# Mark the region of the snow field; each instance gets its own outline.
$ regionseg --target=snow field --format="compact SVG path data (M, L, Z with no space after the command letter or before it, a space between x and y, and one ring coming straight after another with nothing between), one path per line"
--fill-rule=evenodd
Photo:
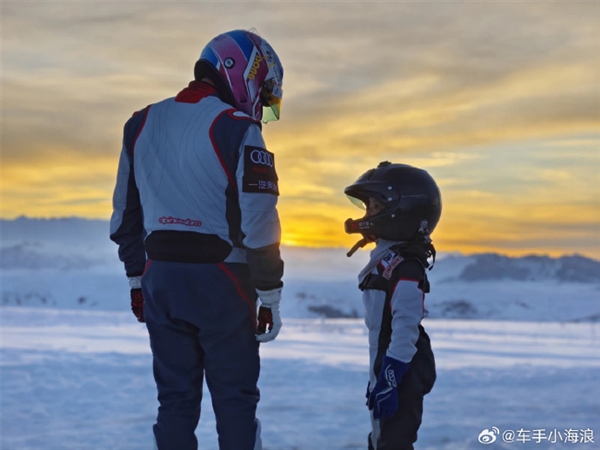
M423 324L431 337L438 366L438 382L425 401L425 415L416 449L435 450L495 448L502 449L600 449L600 325L596 323L515 322L426 319ZM147 332L128 312L91 311L16 307L1 307L2 420L1 443L2 450L123 449L152 449L152 427L157 407ZM261 400L258 413L262 422L264 450L320 450L365 449L369 421L364 399L367 377L367 335L361 319L284 319L284 327L276 341L262 346ZM201 450L218 449L209 392L205 390L201 420L197 432ZM555 430L592 430L594 442L555 442L539 439L543 429L546 436ZM493 429L522 431L523 442L504 443L501 438L487 446L476 441L483 429Z

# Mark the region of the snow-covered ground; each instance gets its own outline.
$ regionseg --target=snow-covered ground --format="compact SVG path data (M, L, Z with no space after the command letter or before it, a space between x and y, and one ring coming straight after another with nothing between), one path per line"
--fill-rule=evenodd
M417 449L537 448L542 449L600 448L600 325L596 323L558 323L449 320L435 319L424 321L432 340L438 367L438 382L427 399ZM152 449L151 427L157 406L147 334L144 326L133 321L129 313L4 307L2 311L2 449L75 449ZM262 421L264 448L274 450L308 449L321 450L364 449L369 426L364 399L367 366L366 335L361 319L287 319L279 339L261 347L262 362L260 416ZM197 433L201 449L217 449L215 423L207 391ZM500 432L495 443L485 446L477 441L485 428L493 432L495 426ZM515 442L505 443L501 437L510 438L509 429L515 432Z
M431 337L438 368L438 382L426 399L424 419L416 449L440 450L492 448L503 449L600 449L600 263L582 258L508 258L497 255L441 255L430 275L432 290L425 301L431 315L423 322ZM157 406L146 327L137 323L129 310L128 285L116 256L116 247L106 239L107 222L69 219L43 221L22 218L15 221L2 221L0 336L1 450L59 450L152 449L152 427ZM367 377L367 341L355 275L368 258L368 250L346 259L344 249L283 248L286 270L282 310L285 325L277 340L262 346L261 400L259 407L265 450L322 450L365 449L370 420L363 400ZM201 450L217 449L215 423L207 390L198 433ZM488 445L478 442L479 436L496 441Z
M527 280L492 279L471 281L460 278L461 270L473 263L474 256L448 256L440 259L429 274L432 287L426 303L431 318L444 318L528 321L600 321L600 272L597 282L566 282L553 279ZM1 270L2 306L47 307L65 309L125 311L129 310L128 297L128 284L121 266L113 253L107 261L91 267L54 268L47 266L40 268L5 268ZM361 294L357 287L356 274L365 263L368 252L363 252L350 259L345 258L345 249L314 250L283 248L286 265L282 309L285 316L291 318L344 317L362 317Z

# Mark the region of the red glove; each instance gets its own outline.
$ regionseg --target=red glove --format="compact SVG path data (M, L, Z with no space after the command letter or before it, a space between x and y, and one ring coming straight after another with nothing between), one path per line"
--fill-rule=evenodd
M141 288L141 276L136 276L134 277L128 277L129 283L131 289L130 293L131 301L131 309L133 313L136 317L139 322L145 322L144 315L144 300Z
M282 288L278 288L268 291L257 290L261 303L258 313L257 320L258 322L256 339L260 342L268 342L274 340L277 336L282 326L282 322L280 312L280 305Z
M144 317L144 300L141 288L134 288L130 290L131 300L131 309L133 313L136 317L139 322L145 322Z
M273 327L273 317L272 310L263 306L260 306L258 314L258 334L262 334L266 333L267 325L270 332Z

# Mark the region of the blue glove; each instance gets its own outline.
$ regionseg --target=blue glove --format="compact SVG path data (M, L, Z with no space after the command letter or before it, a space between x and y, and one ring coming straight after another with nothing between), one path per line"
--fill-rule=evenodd
M385 355L383 358L381 371L377 381L369 396L367 405L369 410L373 410L373 417L377 420L392 417L398 408L398 400L397 387L410 365Z

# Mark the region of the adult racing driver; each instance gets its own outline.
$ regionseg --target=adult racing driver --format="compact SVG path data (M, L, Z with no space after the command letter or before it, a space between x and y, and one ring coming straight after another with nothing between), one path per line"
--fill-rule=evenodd
M215 36L204 48L195 66L195 80L175 96L149 106L135 113L126 124L113 203L110 237L116 243L130 283L132 309L139 321L147 323L153 357L153 368L160 406L153 430L158 450L196 450L198 444L194 431L199 420L204 376L211 394L220 449L261 449L260 423L255 414L258 401L259 343L274 340L281 328L280 307L283 267L279 249L281 231L276 205L279 193L273 153L267 150L261 132L261 123L279 119L282 91L283 69L278 56L267 41L254 32L235 30Z

